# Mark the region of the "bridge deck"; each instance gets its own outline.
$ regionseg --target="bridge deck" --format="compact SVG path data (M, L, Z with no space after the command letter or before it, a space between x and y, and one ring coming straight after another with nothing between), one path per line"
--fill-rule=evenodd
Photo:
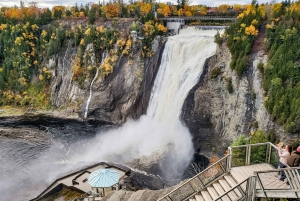
M246 179L253 174L254 171L261 171L272 170L275 168L271 165L266 163L262 164L258 164L247 166L237 167L233 167L230 172L231 174L238 182L239 183ZM277 173L273 172L269 172L271 173L265 173L260 175L260 178L264 187L264 188L271 189L286 189L290 187L286 184L287 180L283 181L279 181ZM257 181L256 189L261 189L260 185Z

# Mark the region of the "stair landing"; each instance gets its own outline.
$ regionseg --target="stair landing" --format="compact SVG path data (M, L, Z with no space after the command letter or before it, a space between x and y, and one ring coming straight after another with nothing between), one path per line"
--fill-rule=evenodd
M233 177L239 183L243 181L253 174L254 171L262 171L273 170L275 169L272 165L265 163L263 164L257 164L248 166L236 167L231 168L230 172ZM287 180L283 181L278 180L278 176L277 172L269 172L271 173L267 173L259 174L262 183L265 189L281 189L279 188L286 189L290 187L286 184ZM257 189L261 189L259 183L257 183L256 188Z

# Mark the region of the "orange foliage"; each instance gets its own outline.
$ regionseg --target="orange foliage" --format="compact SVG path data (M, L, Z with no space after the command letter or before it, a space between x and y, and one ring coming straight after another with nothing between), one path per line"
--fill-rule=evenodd
M106 17L109 18L116 17L118 16L120 12L119 7L117 4L109 4L107 5L105 11L106 9Z
M163 13L164 17L168 17L171 13L170 9L168 5L166 5L163 9Z
M79 12L79 17L85 17L84 12Z
M230 6L225 4L223 4L219 6L218 9L220 12L224 14L225 13L226 13Z
M140 10L140 14L143 16L148 15L151 10L151 6L150 3L145 3L141 5Z

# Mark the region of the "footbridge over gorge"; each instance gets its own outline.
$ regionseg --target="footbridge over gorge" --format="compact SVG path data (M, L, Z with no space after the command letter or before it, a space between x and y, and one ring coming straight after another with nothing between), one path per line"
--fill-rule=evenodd
M174 33L178 34L179 29L183 26L184 26L186 21L196 20L205 21L225 21L223 22L230 21L236 21L237 18L233 16L192 16L190 17L174 17L162 18L158 18L159 20L168 22L167 23L167 26L168 30L173 30L174 32Z

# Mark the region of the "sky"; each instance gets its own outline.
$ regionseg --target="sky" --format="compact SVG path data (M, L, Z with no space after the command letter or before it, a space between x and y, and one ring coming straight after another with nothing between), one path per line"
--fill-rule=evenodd
M38 7L44 7L53 8L51 7L55 5L74 6L77 1L78 6L82 4L85 5L89 2L96 3L100 2L97 0L96 1L90 0L77 0L79 1L73 0L42 0L44 1L38 0L22 0L24 1L26 6L28 5L28 2L34 1L38 3ZM199 4L203 4L209 6L218 6L222 4L234 5L235 4L250 4L252 0L189 0L192 1L192 5ZM20 0L0 0L0 7L7 6L12 6L16 5L19 6L20 4ZM158 2L171 2L175 4L177 3L177 0L155 0ZM264 3L271 2L271 0L258 0L258 3ZM128 0L124 0L125 3ZM101 0L102 3L103 0Z

